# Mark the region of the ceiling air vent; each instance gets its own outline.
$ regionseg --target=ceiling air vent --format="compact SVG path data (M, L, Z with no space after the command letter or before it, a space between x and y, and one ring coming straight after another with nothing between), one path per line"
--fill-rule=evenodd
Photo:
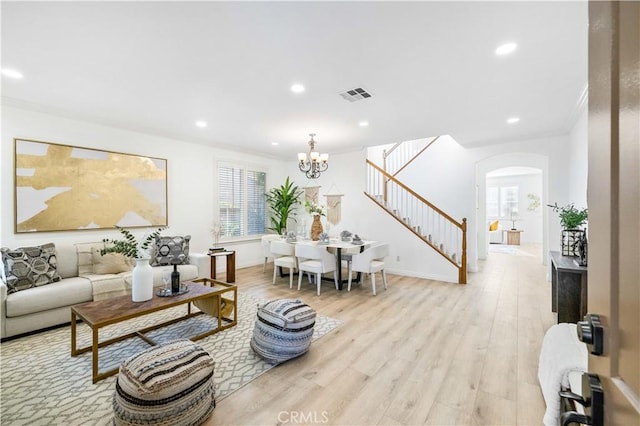
M367 99L373 96L362 88L353 88L355 89L348 90L344 92L338 93L341 97L350 102L354 102L360 100Z

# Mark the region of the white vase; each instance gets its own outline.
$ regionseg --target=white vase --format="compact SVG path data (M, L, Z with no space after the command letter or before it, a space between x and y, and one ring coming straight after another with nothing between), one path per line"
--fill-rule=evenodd
M136 259L136 264L132 273L132 302L140 302L152 299L153 295L153 271L148 258L143 258L141 259Z

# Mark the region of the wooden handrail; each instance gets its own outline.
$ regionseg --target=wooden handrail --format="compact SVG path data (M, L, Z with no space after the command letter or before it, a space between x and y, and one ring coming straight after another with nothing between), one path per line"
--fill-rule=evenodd
M438 140L440 136L436 136L435 138L424 147L410 159L399 169L392 175L394 176L398 175L404 168L405 168L411 163L427 149L436 141ZM385 169L386 171L386 166Z
M387 179L392 181L399 186L415 197L423 203L427 205L450 222L457 226L458 228L463 229L463 224L459 222L424 198L407 186L385 171L374 163L367 159L366 163L370 165L384 175Z
M399 146L404 142L396 142L389 150L389 151L384 150L383 153L383 158L385 159Z
M397 216L392 214L387 210L388 213L395 219L406 227L410 231L435 250L440 254L448 261L459 269L461 269L460 265L459 265L436 245L434 244L412 228L408 226ZM380 204L375 198L366 192L363 194L379 205ZM466 260L466 255L464 252L461 257ZM459 273L459 281L460 279L460 271ZM465 272L466 270L466 265L465 267ZM466 271L465 273L465 278L466 276ZM464 220L466 221L466 217Z

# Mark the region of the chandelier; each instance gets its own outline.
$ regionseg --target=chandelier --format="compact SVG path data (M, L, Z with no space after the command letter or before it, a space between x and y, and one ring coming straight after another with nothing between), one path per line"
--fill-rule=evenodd
M320 174L328 169L328 154L320 154L315 149L316 142L314 140L315 133L310 133L311 138L308 143L310 147L308 155L304 153L298 153L299 167L300 171L306 174L307 178L311 179L315 179L319 178Z

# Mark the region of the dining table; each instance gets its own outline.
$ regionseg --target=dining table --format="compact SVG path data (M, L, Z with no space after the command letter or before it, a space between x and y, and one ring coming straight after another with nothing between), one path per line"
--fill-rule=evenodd
M325 246L325 247L335 249L336 265L338 287L339 291L343 289L343 284L347 283L349 279L342 279L342 260L343 254L356 253L362 253L366 247L370 246L376 242L371 240L360 240L362 243L354 243L350 240L346 242L339 238L331 238L328 243L322 243L318 241L314 241L307 239L301 239L299 238L294 241L286 240L288 244L305 244ZM362 274L359 271L354 282L360 282ZM333 281L333 277L322 277L322 280ZM280 275L283 276L285 275L280 267Z

